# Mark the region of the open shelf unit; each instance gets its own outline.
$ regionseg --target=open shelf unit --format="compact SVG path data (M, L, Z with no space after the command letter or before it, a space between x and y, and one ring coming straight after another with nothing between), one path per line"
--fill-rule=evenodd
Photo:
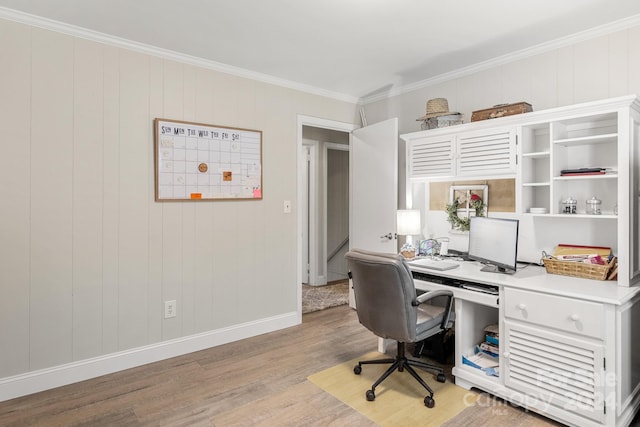
M606 218L615 218L614 209L617 203L618 157L618 112L614 111L606 113L597 113L527 125L522 127L521 170L521 213L530 213L531 208L545 208L549 215L561 215L562 202L568 198L572 198L578 201L577 214L586 214L586 201L594 196L602 201L602 216ZM600 168L606 169L606 174L564 176L560 173L563 169Z

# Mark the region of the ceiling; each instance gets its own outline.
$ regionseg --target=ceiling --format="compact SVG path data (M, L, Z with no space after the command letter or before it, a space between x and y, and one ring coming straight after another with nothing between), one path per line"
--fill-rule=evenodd
M29 14L0 9L0 17L35 15L145 45L152 46L209 62L215 66L255 75L263 79L355 99L369 98L395 91L462 69L544 45L598 27L618 29L631 21L636 25L640 16L640 0L467 0L445 1L423 0L0 0L0 6Z

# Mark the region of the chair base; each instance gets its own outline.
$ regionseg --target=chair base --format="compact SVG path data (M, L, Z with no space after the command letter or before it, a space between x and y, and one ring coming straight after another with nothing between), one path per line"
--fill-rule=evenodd
M435 371L438 382L445 382L446 378L444 374L444 370L438 366L407 358L405 352L405 342L397 342L397 354L395 358L375 359L377 360L359 361L354 368L354 374L361 374L362 365L371 364L392 364L378 379L366 393L366 397L369 402L375 400L375 388L387 378L392 373L397 370L401 373L406 369L416 381L422 385L430 394L424 398L424 402L426 406L432 408L435 404L433 397L434 392L430 387L411 366L415 366L427 370Z

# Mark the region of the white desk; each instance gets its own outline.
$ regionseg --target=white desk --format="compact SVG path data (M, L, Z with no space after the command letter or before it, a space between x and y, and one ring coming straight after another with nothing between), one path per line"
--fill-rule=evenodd
M497 296L423 280L415 280L415 287L420 290L451 289L455 297L455 365L452 371L457 385L467 388L476 387L567 424L578 426L628 426L640 404L640 287L618 287L616 283L547 274L544 267L529 265L513 274L481 272L481 263L465 261L456 269L441 271L411 266L412 271L499 287ZM500 377L487 376L484 372L462 364L462 356L473 354L474 347L484 340L484 326L498 323L500 330Z

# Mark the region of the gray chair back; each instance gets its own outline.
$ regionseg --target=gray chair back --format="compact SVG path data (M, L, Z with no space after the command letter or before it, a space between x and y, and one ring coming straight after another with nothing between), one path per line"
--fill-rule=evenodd
M416 292L411 272L403 256L394 254L386 254L355 249L350 251L345 255L351 275L355 298L356 310L360 323L379 337L391 339L402 342L414 342L416 338L417 307L412 304L416 299Z

